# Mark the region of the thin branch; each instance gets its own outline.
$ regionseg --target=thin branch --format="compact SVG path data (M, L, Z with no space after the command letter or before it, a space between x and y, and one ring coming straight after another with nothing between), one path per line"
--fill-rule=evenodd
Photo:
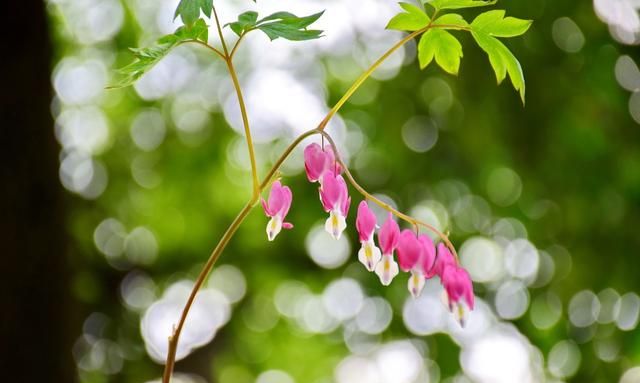
M226 61L226 59L225 55L216 48L202 41L193 39L189 39L191 40L185 40L181 42L180 43L180 44L187 43L196 43L205 47L209 49L219 56L221 58Z

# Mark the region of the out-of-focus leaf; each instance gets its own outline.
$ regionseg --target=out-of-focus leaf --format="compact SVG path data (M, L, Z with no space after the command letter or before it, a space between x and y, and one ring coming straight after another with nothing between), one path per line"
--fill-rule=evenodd
M501 37L515 37L523 34L528 30L532 23L532 21L510 17L505 17L505 10L492 10L478 15L472 23L473 29L479 32L488 34L492 36Z
M429 16L425 12L424 10L412 4L399 2L400 7L407 12L402 12L393 17L386 26L387 29L406 31L414 31L419 30L425 27L429 24L430 20Z
M135 61L117 71L124 76L117 82L107 88L119 88L129 86L134 83L169 53L171 49L183 42L193 40L201 41L206 43L208 38L208 27L203 19L199 19L191 26L186 25L179 28L172 34L164 36L158 40L156 45L144 48L130 48L135 57Z
M434 58L439 66L447 72L451 74L457 75L459 70L460 60L463 55L462 51L462 47L459 41L452 35L448 32L442 29L430 29L422 35L418 47L418 56L421 68L423 69L429 65Z
M478 7L487 6L495 4L497 0L484 1L482 0L432 0L430 1L426 2L437 10L448 9L458 9Z
M211 17L211 14L213 6L213 0L181 0L176 9L174 15L174 21L179 15L185 25L190 25L194 23L199 19L201 10L207 17Z

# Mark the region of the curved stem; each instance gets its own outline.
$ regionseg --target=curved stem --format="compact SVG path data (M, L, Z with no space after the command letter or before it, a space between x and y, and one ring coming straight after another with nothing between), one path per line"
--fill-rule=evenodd
M228 57L228 51L225 40L224 38L219 20L215 6L212 7L212 8L217 30L223 49L225 57Z
M242 118L244 131L247 143L251 167L253 189L251 203L255 204L258 201L261 190L260 191L259 181L257 173L257 164L255 156L255 149L253 143L248 116L244 99L236 72L232 62L232 55L238 46L239 40L236 43L231 54L230 55L223 34L215 6L212 7L213 13L218 33L224 52L223 58L225 61L237 96Z
M450 241L447 235L443 233L433 226L403 213L369 193L356 181L346 165L341 158L334 141L329 134L322 130L319 130L320 134L329 142L335 154L337 162L341 165L348 180L355 189L367 199L372 201L385 210L390 212L399 218L416 227L422 226L436 234L447 246L451 251L457 261L459 262L459 258L454 246Z
M231 59L228 56L225 60L235 89L240 109L247 143L251 166L253 189L252 200L254 203L258 200L261 190L259 183L257 172L257 166L254 147L245 103L240 85Z
M179 338L188 314L199 290L222 253L224 249L244 220L248 215L255 205L252 198L239 213L224 234L221 239L212 252L209 258L197 278L187 301L182 312L178 323L174 328L172 335L168 339L169 345L162 383L169 383L173 371ZM321 133L316 129L305 132L297 137L285 150L273 166L267 175L260 184L261 189L268 185L278 170L294 149L306 138L314 134Z
M386 59L397 50L409 41L420 34L428 30L431 26L429 26L411 33L398 42L388 50L369 67L365 72L360 75L352 85L345 93L342 97L327 114L318 127L319 130L324 130L329 121L338 111L355 92Z
M221 58L226 61L226 57L224 54L214 47L204 42L199 40L192 39L190 40L185 40L181 42L180 43L180 44L187 43L196 43L205 47L211 50Z

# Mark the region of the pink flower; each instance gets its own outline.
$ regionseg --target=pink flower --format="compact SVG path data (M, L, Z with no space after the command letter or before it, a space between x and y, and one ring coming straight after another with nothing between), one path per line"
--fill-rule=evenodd
M435 258L435 249L430 238L425 235L417 235L410 230L404 230L400 235L397 248L400 267L403 271L412 273L408 283L408 288L411 294L415 297L419 296L425 284L426 270L430 269Z
M273 241L282 228L287 229L293 228L292 224L288 222L283 222L290 208L292 201L292 193L289 187L281 185L280 181L275 181L272 185L268 200L268 202L262 199L262 203L263 209L266 215L271 218L267 226L266 230L269 241Z
M366 267L368 271L373 271L375 266L377 265L381 258L381 252L375 245L373 237L376 226L376 216L369 208L366 201L362 201L358 207L356 222L356 226L362 246L358 253L359 261Z
M457 313L458 318L462 326L464 326L464 308L462 304L463 299L466 303L468 309L473 310L474 308L474 299L473 286L469 274L464 268L453 265L446 265L442 274L442 283L448 297L450 311L453 311L455 305L458 309Z
M388 286L394 277L400 272L397 264L393 259L393 253L397 246L400 234L399 226L395 221L391 213L389 213L387 219L378 234L379 243L383 253L381 261L375 266L375 271L383 285Z
M430 278L437 275L442 279L442 274L444 270L447 265L457 265L456 261L449 249L445 244L441 242L437 246L437 255L433 266L427 273L427 277Z
M348 194L348 190L345 180L341 175L336 175L331 172L325 172L323 176L320 191L320 197L325 211L331 213L325 224L325 230L336 239L339 239L346 226L346 220L351 200Z
M323 149L316 142L307 146L304 151L305 168L308 179L311 182L315 182L319 181L322 182L323 175L327 172L332 172L336 174L340 174L342 169L339 164L336 163L334 152L330 146Z

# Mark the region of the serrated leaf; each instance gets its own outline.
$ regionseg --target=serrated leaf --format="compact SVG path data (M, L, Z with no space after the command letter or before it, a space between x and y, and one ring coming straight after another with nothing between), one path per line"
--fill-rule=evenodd
M515 37L523 34L528 30L532 23L532 21L510 17L505 17L505 10L492 10L478 15L471 25L474 30L489 34L489 35L499 37Z
M412 4L406 3L399 3L400 7L406 11L398 14L391 19L385 28L389 29L405 31L414 31L419 30L425 27L429 24L430 20L429 16L425 12L424 10Z
M442 29L430 29L422 35L418 45L418 56L421 69L423 69L429 65L434 58L436 62L442 69L451 74L457 75L460 67L460 60L463 56L462 47L459 41L452 35L448 32Z
M238 16L238 20L235 22L229 23L225 25L230 27L234 33L235 33L239 36L251 29L255 27L257 21L258 13L253 11L248 11L243 13Z
M487 1L479 0L431 0L426 3L433 7L437 10L450 9L458 9L478 7L487 6L495 4L498 0L491 0Z
M255 27L263 32L272 40L279 38L283 38L288 40L297 41L315 39L321 37L323 31L319 30L310 30L306 28L320 18L325 11L307 16L300 17L288 12L278 12L268 16L256 22Z
M520 94L523 104L525 99L525 81L523 72L520 63L510 50L500 41L496 38L482 31L472 30L472 34L477 43L488 55L491 65L495 73L499 85L505 79L508 73L511 80L512 85Z
M211 17L211 14L213 6L213 0L181 0L177 7L174 14L174 21L179 15L185 25L191 25L199 19L201 10L207 17Z
M198 40L204 42L208 42L208 26L204 19L199 19L192 25L186 25L179 28L175 31L173 35L164 36L170 38L173 36L181 40L190 40L188 39ZM162 41L162 37L160 40Z
M464 19L461 15L453 13L449 13L437 18L433 23L434 26L443 25L462 28L468 28L469 26L468 22Z
M277 23L270 23L257 27L262 31L273 41L274 40L281 37L293 41L300 41L320 38L323 31L319 30L309 30L303 29L301 30L290 26Z
M175 47L181 43L192 40L197 40L206 42L208 37L208 27L203 19L199 19L191 25L186 25L177 29L174 34L166 35L160 38L154 46L143 48L130 48L135 57L135 61L117 71L124 76L118 82L107 88L119 88L129 86L136 82L139 78L151 69Z

